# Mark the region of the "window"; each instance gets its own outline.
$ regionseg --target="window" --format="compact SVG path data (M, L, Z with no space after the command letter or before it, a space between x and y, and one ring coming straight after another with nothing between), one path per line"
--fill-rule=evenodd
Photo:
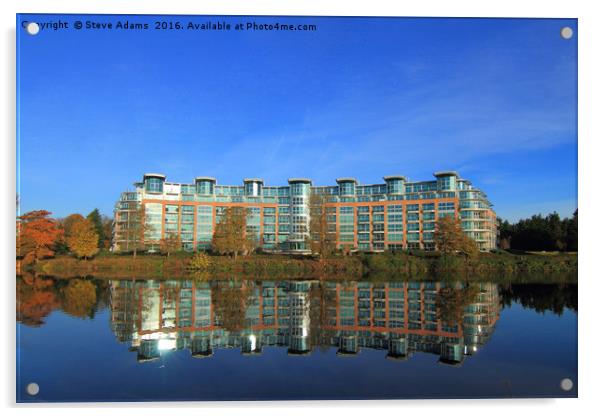
M393 241L398 242L403 241L403 234L401 233L389 233L387 237L388 242L389 241Z
M211 206L202 206L202 205L197 207L197 211L198 215L207 214L212 214L213 210L213 207Z
M438 204L438 210L441 211L446 211L453 210L455 209L455 205L454 202L441 202L439 203Z
M342 233L353 233L354 231L354 225L352 224L343 224L339 226L339 231Z
M358 209L358 213L369 213L370 209L370 207L368 206L359 206Z
M401 223L388 223L387 226L387 230L389 233L392 232L402 232L403 230L403 224Z
M434 230L435 228L435 222L424 222L423 225L423 230Z
M373 214L372 218L373 222L384 222L384 214Z
M384 212L384 206L373 206L372 208L372 212L375 213L379 213Z
M355 192L355 183L351 182L344 182L339 185L340 191L340 195L353 195Z
M147 178L145 182L146 186L146 190L147 192L158 193L163 193L163 180L159 178Z
M418 221L419 219L419 213L408 213L407 216L407 221Z
M406 206L406 212L417 211L419 211L419 205L417 204L410 204Z
M353 214L354 212L354 207L340 207L339 211L341 215L342 214Z
M370 217L371 216L363 214L365 215L358 215L358 222L363 222L368 223L370 219Z
M390 213L402 213L402 205L389 205L387 209L387 212Z
M387 221L390 222L401 222L403 221L402 214L388 214Z
M422 216L423 220L434 220L435 216L434 212L424 212Z

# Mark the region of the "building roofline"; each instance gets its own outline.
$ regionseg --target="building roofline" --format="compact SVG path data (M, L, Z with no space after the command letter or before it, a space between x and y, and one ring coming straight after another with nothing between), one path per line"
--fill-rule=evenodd
M383 180L387 181L388 180L397 179L401 179L405 181L409 180L406 177L402 175L391 175L389 176L385 176L384 175Z
M304 183L312 183L312 180L308 178L289 178L288 181L289 185L291 183L303 182Z
M455 171L440 171L432 173L434 174L432 175L436 177L443 176L454 176L459 177L460 175Z
M263 179L259 178L244 178L243 181L243 183L252 182L258 182L262 183L264 182Z
M142 178L153 177L161 178L165 180L166 178L167 177L163 174L155 173L145 173Z
M342 178L337 178L336 181L337 183L344 182L353 182L357 184L359 183L355 178L349 177L340 177Z
M195 182L200 181L208 181L217 182L216 179L216 178L208 176L198 176L196 177L195 178Z

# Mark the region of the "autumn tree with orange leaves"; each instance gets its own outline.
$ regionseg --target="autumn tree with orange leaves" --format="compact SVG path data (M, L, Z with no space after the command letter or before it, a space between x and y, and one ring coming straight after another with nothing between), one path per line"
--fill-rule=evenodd
M69 248L77 257L86 259L92 257L99 251L98 244L99 237L96 231L93 223L86 219L83 219L74 223L69 230L69 234L66 239Z
M168 258L171 253L182 250L182 245L181 240L178 234L173 233L169 233L166 237L160 240L160 249L161 253L166 255Z
M18 256L22 257L24 263L35 263L40 259L44 257L49 257L54 255L53 247L56 241L62 237L63 231L59 226L57 221L49 217L51 213L45 210L38 210L29 212L19 217L17 240L17 252Z

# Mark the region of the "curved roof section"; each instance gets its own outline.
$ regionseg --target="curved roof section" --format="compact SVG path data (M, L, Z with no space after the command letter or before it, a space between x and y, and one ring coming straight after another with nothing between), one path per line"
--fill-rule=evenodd
M437 172L435 172L432 174L436 177L443 176L454 176L459 177L459 176L458 172L454 171L441 171Z
M166 176L162 174L156 173L145 173L143 176L143 178L151 177L164 179L165 181L166 177Z
M291 183L300 183L298 182L307 183L312 183L312 180L308 178L289 178L288 181L289 185Z
M346 182L353 182L357 184L358 182L355 178L349 177L344 177L340 178L337 178L336 181L337 183Z
M214 177L204 176L199 176L195 178L195 182L198 181L209 181L216 182L216 179Z

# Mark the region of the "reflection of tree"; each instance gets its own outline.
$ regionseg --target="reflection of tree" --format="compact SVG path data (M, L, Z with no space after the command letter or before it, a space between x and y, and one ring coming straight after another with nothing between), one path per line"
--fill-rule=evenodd
M464 317L466 307L475 301L476 297L479 292L479 288L473 284L462 288L444 287L437 294L436 301L436 305L438 317L444 324L451 325L461 325Z
M576 312L578 308L577 301L577 284L513 284L501 289L502 303L508 306L513 302L519 302L523 307L533 309L541 314L550 311L558 315L563 315L565 307Z
M97 299L96 292L96 286L91 282L87 280L77 279L72 279L67 286L62 289L62 310L73 316L82 318L89 317L93 317Z
M44 318L49 315L52 311L60 306L59 300L56 295L56 288L52 279L45 279L28 274L16 279L17 291L17 321L29 326L37 327L44 324Z
M328 350L329 341L326 327L328 326L328 308L336 308L336 291L330 290L326 287L326 282L321 281L318 283L312 284L310 290L310 322L311 328L310 332L311 340L311 345L318 345L321 351Z
M250 290L246 282L241 282L237 280L221 281L212 286L211 290L214 312L216 317L219 321L221 326L228 331L234 332L242 330L245 326L245 321L247 304L249 300Z

